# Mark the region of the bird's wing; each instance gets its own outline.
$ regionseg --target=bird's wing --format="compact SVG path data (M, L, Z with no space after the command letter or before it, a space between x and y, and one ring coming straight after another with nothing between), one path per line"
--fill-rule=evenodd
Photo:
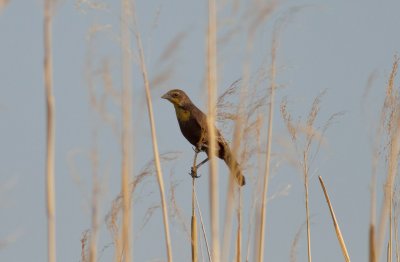
M202 138L203 142L201 147L203 151L207 151L208 149L208 134L207 117L201 110L194 106L192 109L194 120L195 118L196 122L202 130ZM215 129L217 133L216 132L217 142L217 155L219 155L222 159L226 153L230 152L228 143L227 142L224 138L220 131L214 126Z

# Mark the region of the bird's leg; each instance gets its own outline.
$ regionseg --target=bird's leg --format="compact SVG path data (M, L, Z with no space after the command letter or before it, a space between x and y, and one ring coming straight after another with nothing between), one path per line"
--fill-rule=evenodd
M198 148L193 148L193 149L195 152L194 158L193 165L191 168L191 170L190 175L194 178L196 178L201 177L197 175L197 165L196 167L197 156L200 151Z
M208 156L207 158L203 160L203 161L196 165L196 169L197 169L204 164L209 161L209 160Z
M195 160L193 166L192 166L190 175L194 178L199 178L200 176L201 175L197 175L197 172L198 168L210 160L209 159L208 157L198 164L196 165L197 152L195 155Z
M197 175L197 169L206 162L208 161L208 157L207 159L202 161L200 164L196 165L197 157L198 153L200 153L203 145L204 139L204 135L205 133L203 129L202 128L201 135L199 141L193 149L195 152L194 160L193 162L193 166L192 166L190 175L194 178L197 178L201 176L199 175Z

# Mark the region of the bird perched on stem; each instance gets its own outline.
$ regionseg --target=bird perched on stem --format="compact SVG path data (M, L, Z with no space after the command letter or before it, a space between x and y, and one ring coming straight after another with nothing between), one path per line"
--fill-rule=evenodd
M178 122L183 135L195 148L196 154L200 151L206 152L208 157L208 147L209 143L208 139L208 129L206 115L194 105L184 91L177 89L172 89L161 97L171 102L174 106ZM217 128L216 131L217 144L216 154L219 158L224 160L231 172L235 177L237 183L241 186L245 185L245 178L242 173L240 166L234 157L229 146ZM208 161L208 158L196 166L196 169L203 164Z

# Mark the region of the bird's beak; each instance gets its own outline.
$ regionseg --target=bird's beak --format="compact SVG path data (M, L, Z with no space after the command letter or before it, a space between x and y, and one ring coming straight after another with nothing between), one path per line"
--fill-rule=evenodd
M168 93L164 94L161 98L169 100L170 97Z

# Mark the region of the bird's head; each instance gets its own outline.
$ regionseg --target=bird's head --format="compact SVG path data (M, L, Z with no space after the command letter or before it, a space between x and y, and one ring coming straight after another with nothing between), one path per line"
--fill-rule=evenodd
M176 106L180 106L181 107L185 105L187 103L191 101L184 91L178 89L174 89L169 91L160 98L166 99Z

